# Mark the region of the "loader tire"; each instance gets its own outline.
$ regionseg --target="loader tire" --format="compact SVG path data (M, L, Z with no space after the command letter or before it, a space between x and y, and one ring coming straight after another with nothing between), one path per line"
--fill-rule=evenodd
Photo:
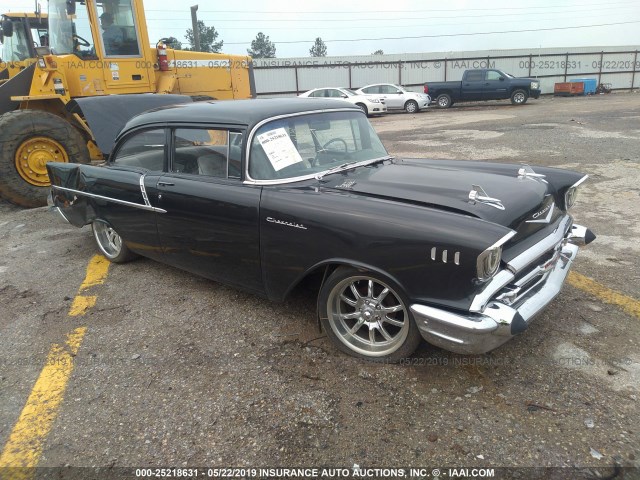
M81 134L66 120L53 114L37 110L19 110L6 113L0 116L0 197L16 205L29 208L45 206L50 184L46 169L46 163L52 161L58 162L89 163L90 157L86 143Z

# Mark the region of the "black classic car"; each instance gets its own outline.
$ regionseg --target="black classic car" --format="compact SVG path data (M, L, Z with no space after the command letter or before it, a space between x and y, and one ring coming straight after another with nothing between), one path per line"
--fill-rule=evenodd
M509 164L396 158L389 155L362 111L342 100L294 99L200 102L156 109L133 118L121 132L108 162L101 166L49 162L53 207L69 222L78 227L91 224L99 248L112 262L124 262L139 254L282 302L297 284L313 274L322 279L317 302L318 319L337 348L356 356L376 361L396 361L413 353L421 338L453 352L478 353L490 351L526 329L533 317L558 294L579 248L596 237L567 213L585 176L565 170Z

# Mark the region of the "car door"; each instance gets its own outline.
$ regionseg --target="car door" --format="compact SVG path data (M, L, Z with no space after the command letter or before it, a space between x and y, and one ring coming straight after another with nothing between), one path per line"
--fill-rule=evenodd
M122 139L115 148L107 167L98 167L82 165L82 180L85 184L83 189L92 195L92 208L95 209L97 218L106 221L120 234L130 249L151 258L160 259L162 255L156 224L156 215L162 215L162 210L148 199L156 197L156 186L166 164L167 142L167 133L165 128L151 128L135 131Z
M466 72L462 81L461 94L461 100L481 100L483 97L483 93L485 80L484 71L478 71L472 70Z
M258 218L261 188L249 185L243 185L241 177L243 130L208 127L181 127L173 129L169 160L169 170L158 180L158 204L167 212L158 218L158 230L166 262L209 278L260 293L263 289L259 252L259 229Z
M396 109L404 109L404 92L403 92L393 85L380 85L380 92L384 95L385 101L387 108Z
M502 73L496 70L487 70L485 73L485 81L483 89L483 100L501 99L508 98L507 82Z

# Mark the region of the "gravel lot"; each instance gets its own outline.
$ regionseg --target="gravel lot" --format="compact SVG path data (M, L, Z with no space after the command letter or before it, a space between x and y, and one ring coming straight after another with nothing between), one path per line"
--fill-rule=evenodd
M595 475L614 477L617 467L640 467L640 319L594 294L569 286L524 334L485 356L460 356L423 344L408 365L373 365L340 354L317 329L314 290L302 288L286 304L276 304L145 259L124 265L112 265L105 284L90 290L98 297L96 305L84 318L66 315L96 248L88 227L81 230L56 222L46 208L24 211L0 201L0 442L4 445L47 358L48 350L78 326L88 326L59 414L44 445L40 466L169 466L268 467L318 466L350 468L355 464L368 467L590 467ZM599 238L580 253L574 270L633 299L640 299L640 230L639 186L640 162L640 94L621 93L602 96L575 98L543 98L518 108L502 102L455 106L448 110L433 109L415 115L393 114L371 120L391 153L403 156L519 162L575 169L590 174L575 208L576 221L593 229ZM630 479L638 470L626 472Z

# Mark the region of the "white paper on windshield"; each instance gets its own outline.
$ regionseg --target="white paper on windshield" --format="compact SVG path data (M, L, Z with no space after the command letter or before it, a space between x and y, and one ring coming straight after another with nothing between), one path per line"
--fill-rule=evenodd
M284 128L278 128L261 134L257 137L264 151L276 172L289 166L303 161L303 160L292 141L287 132Z

